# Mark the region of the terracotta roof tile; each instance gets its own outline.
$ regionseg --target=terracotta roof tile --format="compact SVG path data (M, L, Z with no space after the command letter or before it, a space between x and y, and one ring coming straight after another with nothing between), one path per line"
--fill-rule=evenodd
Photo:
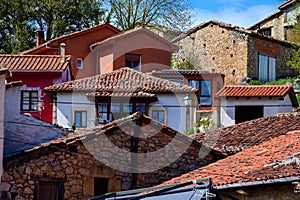
M10 71L15 72L61 72L65 70L69 64L69 62L68 62L71 58L70 56L66 56L66 62L60 62L60 56L58 55L0 55L0 65L4 65L8 67Z
M242 85L226 85L215 95L218 97L283 97L293 90L292 86L288 85L260 85L256 86Z
M239 184L248 182L276 180L280 178L295 177L300 177L300 164L299 166L300 152L300 131L290 132L273 138L258 145L244 150L236 154L203 167L197 169L193 171L170 180L163 184L170 184L210 177L215 186L233 184Z
M279 6L278 9L281 10L285 9L291 5L295 4L295 2L296 4L298 0L290 0L286 2Z
M199 142L201 142L205 145L212 148L225 154L230 155L237 153L241 151L245 148L252 147L261 144L261 143L270 139L281 135L285 135L289 131L300 130L300 113L283 113L272 116L266 117L244 122L239 124L218 129L204 133L196 134L192 136Z
M108 92L137 92L141 91L147 93L159 93L163 92L166 93L170 92L189 93L198 93L198 90L192 87L180 84L174 83L174 82L152 76L129 68L125 67L107 74L94 76L77 80L72 81L54 85L45 88L45 91L51 92L66 91L85 91Z

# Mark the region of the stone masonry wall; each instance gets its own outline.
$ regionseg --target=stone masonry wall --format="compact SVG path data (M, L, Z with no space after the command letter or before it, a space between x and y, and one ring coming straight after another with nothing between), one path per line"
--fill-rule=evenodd
M63 189L64 187L63 199L86 199L94 195L94 177L109 178L108 191L117 191L130 189L134 183L138 187L143 187L156 185L173 177L189 171L212 162L220 158L206 147L202 147L189 140L179 135L169 133L169 129L165 129L161 127L157 129L146 127L141 129L133 126L126 126L126 134L121 130L117 128L105 134L89 134L83 141L69 141L67 145L64 143L57 143L47 147L41 147L5 161L4 171L0 185L0 194L7 199L34 199L39 181L46 178L63 180ZM139 129L139 138L137 142L136 150L139 154L138 158L133 156L137 154L132 154L134 144L130 133L133 133ZM129 171L138 165L141 171ZM162 162L166 162L166 166L160 166ZM143 137L143 135L152 137ZM140 172L136 176L136 172Z
M177 55L179 59L184 57L191 56L195 56L198 60L200 69L209 71L210 72L217 72L221 73L225 75L225 84L239 84L243 78L247 76L247 61L248 45L247 40L248 36L246 35L230 29L224 28L214 24L211 24L195 32L178 42L177 44L180 48Z

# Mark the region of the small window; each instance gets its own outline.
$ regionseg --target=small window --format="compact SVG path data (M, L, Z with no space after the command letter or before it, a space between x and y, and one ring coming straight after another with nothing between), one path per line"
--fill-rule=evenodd
M108 192L108 185L109 179L107 178L101 178L95 177L94 180L94 196L99 196L104 194Z
M274 57L266 56L268 55L259 54L258 57L258 77L259 81L263 82L274 81L276 80L276 58Z
M78 58L77 60L76 67L79 69L83 69L83 59L82 58Z
M124 113L128 113L132 114L133 110L133 106L132 103L124 103L123 106L123 111Z
M152 114L151 118L154 120L159 121L161 123L165 123L165 111L163 110L152 110Z
M129 68L135 69L139 71L140 71L141 60L141 56L137 54L125 54L125 66L127 67L131 67Z
M260 33L266 36L271 36L271 28L264 28L266 29L262 29L258 30L258 33Z
M39 200L62 200L63 198L63 182L58 180L53 180L49 179L51 180L47 180L39 181L37 182L36 199Z
M24 111L38 111L39 107L38 93L39 92L34 90L32 91L22 91L21 94L21 110Z
M146 104L144 103L136 103L136 112L140 112L145 113L146 111Z
M200 92L200 105L203 106L211 106L212 104L211 86L211 81L209 80L189 80L189 85L195 88L197 88Z
M86 128L87 126L87 112L85 111L75 111L75 126L78 127Z

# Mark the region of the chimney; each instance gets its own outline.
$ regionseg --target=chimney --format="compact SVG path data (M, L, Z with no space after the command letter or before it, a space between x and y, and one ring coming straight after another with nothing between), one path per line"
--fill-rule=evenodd
M37 48L38 46L43 44L44 42L44 30L37 30L36 33L36 44Z
M60 46L60 61L61 63L65 62L65 50L66 44L65 43L61 43Z

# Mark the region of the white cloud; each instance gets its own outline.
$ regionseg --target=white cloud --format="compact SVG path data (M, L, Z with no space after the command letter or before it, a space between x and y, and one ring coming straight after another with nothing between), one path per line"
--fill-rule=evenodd
M193 19L194 21L193 26L197 25L203 22L209 21L213 19L226 23L247 28L253 25L261 20L277 11L277 7L276 7L269 5L258 5L250 7L249 7L245 9L241 9L233 7L228 7L220 8L218 11L214 12L208 10L202 9L194 9L194 15Z

